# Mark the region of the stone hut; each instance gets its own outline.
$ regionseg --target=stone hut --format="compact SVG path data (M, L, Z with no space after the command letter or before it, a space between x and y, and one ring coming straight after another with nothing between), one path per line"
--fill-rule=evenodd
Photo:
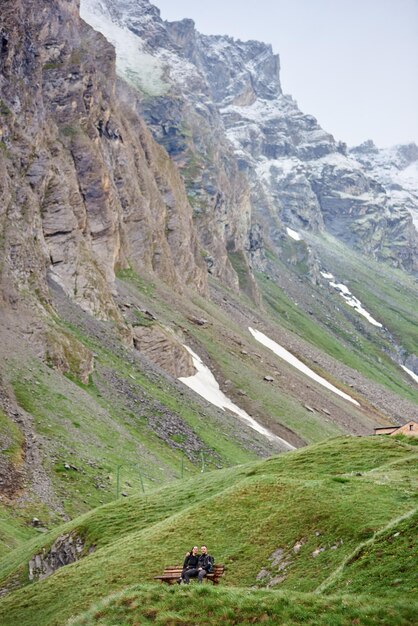
M410 421L403 425L399 426L383 427L379 427L374 429L374 435L395 435L402 434L407 436L418 437L418 423L414 421Z

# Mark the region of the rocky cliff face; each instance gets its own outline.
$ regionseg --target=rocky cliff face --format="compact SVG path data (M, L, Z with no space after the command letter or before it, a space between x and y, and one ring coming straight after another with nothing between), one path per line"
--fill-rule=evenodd
M238 289L238 277L230 261L230 254L241 254L244 270L249 279L250 290L255 297L255 288L244 252L253 248L250 190L246 177L239 169L231 144L226 136L223 122L206 77L199 64L200 37L191 20L168 24L162 21L157 9L144 0L137 2L84 0L81 5L82 17L99 30L116 46L119 73L142 94L141 111L156 140L163 145L182 173L208 270L231 287Z
M406 208L412 216L415 227L418 230L418 146L414 143L383 149L378 149L373 142L369 140L350 150L350 156L356 160L368 174L380 183L384 188L394 209L401 211Z
M262 261L263 238L267 238L273 246L280 248L286 226L317 231L326 230L350 245L372 256L413 272L418 270L418 241L409 210L403 203L394 203L384 187L357 161L347 154L346 147L321 128L313 116L303 114L290 96L283 95L280 83L280 63L270 46L255 41L243 42L220 36L205 37L197 32L191 19L173 23L163 22L157 9L148 2L82 0L83 16L116 44L120 72L142 92L144 113L156 139L165 146L181 168L192 204L202 243L208 251L207 262L214 273L232 280L224 250L245 251L250 264Z
M60 0L53 3L38 1L3 2L1 15L0 86L0 158L1 200L0 205L3 299L13 303L24 290L34 290L48 300L47 278L51 277L85 309L100 317L119 317L113 301L115 270L129 266L141 272L154 272L172 285L190 284L201 290L205 289L206 272L202 261L192 220L192 213L181 178L164 150L156 144L139 116L136 96L122 83L116 86L114 48L80 19L78 1Z
M393 202L393 198L374 176L374 172L366 170L348 154L345 145L337 142L319 126L315 118L300 111L292 98L282 94L278 72L279 64L270 47L254 42L237 42L225 37L201 37L201 63L212 87L212 93L223 119L228 137L233 144L241 170L247 172L252 188L252 203L257 216L265 221L270 238L277 241L277 230L283 225L316 231L325 229L346 243L377 258L388 260L393 264L414 272L418 270L418 238L408 208L399 202ZM239 78L235 80L235 69Z

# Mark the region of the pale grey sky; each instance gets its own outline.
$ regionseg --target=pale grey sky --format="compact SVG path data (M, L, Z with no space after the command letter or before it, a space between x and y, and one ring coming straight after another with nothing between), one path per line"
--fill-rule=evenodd
M281 59L283 90L294 97L303 111L315 115L325 129L350 145L355 145L369 138L381 147L418 140L418 0L162 0L150 0L160 8L163 19L174 20L188 17L195 20L198 30L206 34L227 34L240 39L256 39L271 43Z

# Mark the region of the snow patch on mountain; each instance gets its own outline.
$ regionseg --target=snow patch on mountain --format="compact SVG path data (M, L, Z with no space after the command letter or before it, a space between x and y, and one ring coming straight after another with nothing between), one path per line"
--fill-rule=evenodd
M333 152L322 157L316 160L311 166L321 169L325 166L331 166L335 168L335 170L354 170L361 171L361 166L353 159L348 156L342 154L337 152Z
M334 275L328 272L321 272L322 276L329 281L329 285L338 291L348 305L356 310L357 312L368 320L370 324L380 328L384 328L382 324L374 319L371 315L362 305L359 299L354 296L345 284L335 282L335 278Z
M300 234L296 231L288 227L286 229L288 236L296 241L302 241L302 238Z
M236 405L222 392L216 379L211 371L202 361L198 355L185 345L185 347L192 357L194 366L197 371L196 374L190 377L180 377L179 380L202 397L212 404L223 410L229 410L237 415L248 425L254 430L272 441L276 441L289 450L296 449L290 443L279 437L266 428L261 425L253 418L242 409Z
M396 172L399 181L405 189L412 193L416 195L418 194L418 161L413 162L403 170Z
M95 29L102 33L106 38L116 49L116 66L118 74L122 75L132 86L151 96L160 96L165 94L170 87L164 79L164 62L146 51L145 51L143 43L139 37L126 27L125 22L117 23L114 16L111 16L107 7L96 0L83 0L80 9L81 17Z
M401 368L418 384L418 375L416 374L406 367L402 365L401 364Z
M343 398L358 406L360 406L356 400L330 383L325 379L317 374L291 353L263 333L250 327L249 326L249 331L256 340L268 348L281 358L306 375L316 382L320 384Z

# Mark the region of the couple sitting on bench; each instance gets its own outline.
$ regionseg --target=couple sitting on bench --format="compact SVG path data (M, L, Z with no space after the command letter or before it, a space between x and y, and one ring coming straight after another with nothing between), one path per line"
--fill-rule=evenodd
M202 583L203 578L209 573L212 572L213 568L214 558L208 554L207 547L203 544L201 547L201 555L198 554L198 547L194 546L191 552L187 553L183 565L181 576L178 580L178 584L184 583L185 584L189 584L190 578L197 577L198 583Z

